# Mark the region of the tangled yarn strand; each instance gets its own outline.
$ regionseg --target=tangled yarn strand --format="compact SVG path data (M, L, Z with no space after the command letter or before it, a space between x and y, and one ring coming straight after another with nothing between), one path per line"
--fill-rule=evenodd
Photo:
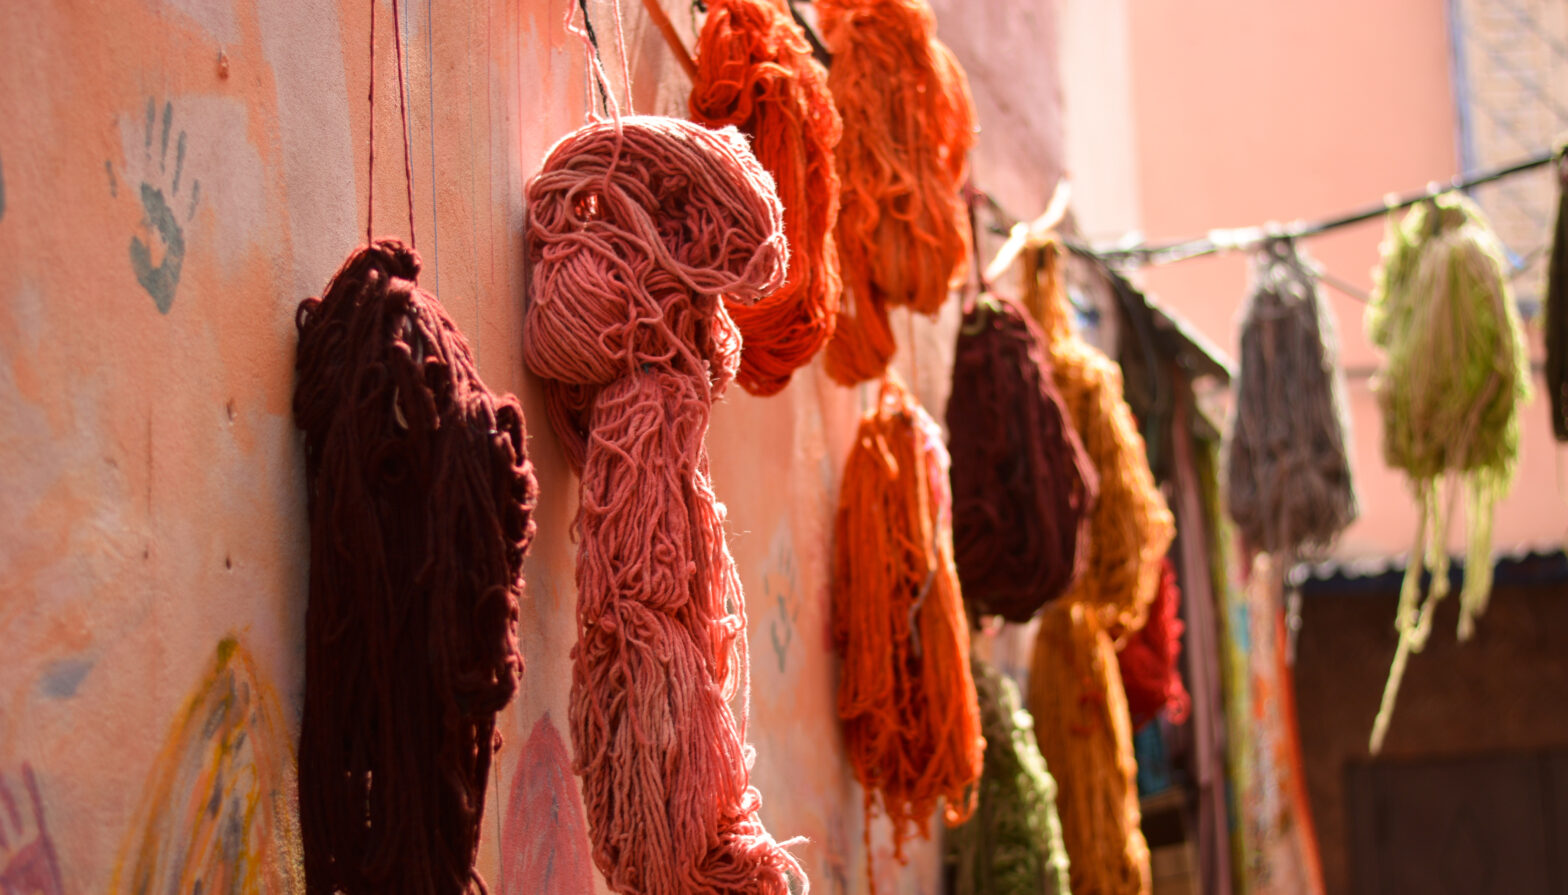
M1087 602L1101 614L1106 631L1119 643L1141 626L1158 587L1161 564L1174 537L1174 519L1156 485L1137 423L1123 396L1120 367L1072 331L1062 274L1060 245L1052 240L1023 253L1025 276L1024 305L1034 316L1046 337L1054 379L1100 482L1098 499L1091 514L1088 556L1082 572L1062 600Z
M934 315L966 271L970 240L965 205L961 197L976 120L967 80L952 53L936 37L935 16L926 0L818 0L817 11L825 42L834 56L828 82L843 122L843 137L835 154L843 190L836 233L844 280L844 299L836 331L825 353L825 370L846 386L881 376L896 348L886 315L888 306L903 306Z
M864 415L845 470L836 519L832 607L832 638L842 660L837 703L850 761L866 795L867 832L878 806L892 820L894 852L902 860L904 843L915 830L924 836L939 799L946 799L945 818L950 825L965 820L974 806L967 790L981 774L984 744L969 661L969 633L952 558L948 458L937 426L900 383L884 379L876 406Z
M1255 260L1253 289L1243 313L1239 372L1235 388L1236 399L1227 447L1227 505L1249 547L1290 557L1325 552L1358 514L1346 445L1343 388L1338 372L1332 315L1307 265L1293 245L1277 241Z
M755 301L784 282L787 256L781 209L770 179L735 130L714 131L670 118L629 117L585 126L556 144L527 188L532 289L524 337L525 358L534 373L550 381L551 421L581 475L577 621L570 708L575 770L581 777L595 861L613 891L646 895L788 892L788 874L806 881L798 862L763 829L759 793L748 783L752 752L746 744L747 658L744 599L723 534L723 507L713 497L704 442L712 404L735 373L741 344L722 300ZM739 697L739 719L727 703Z
M760 395L774 394L786 387L794 370L810 361L833 333L840 297L839 256L833 233L839 205L839 179L832 155L843 130L827 84L827 72L815 59L799 25L776 0L712 0L697 44L697 73L689 103L694 120L709 127L736 126L751 137L756 158L775 178L791 255L788 280L776 292L752 304L728 301L727 309L744 338L738 381L748 392Z
M978 614L997 614L1012 622L1024 622L1073 583L1087 551L1088 521L1099 481L1059 396L1040 331L1013 302L983 294L964 314L958 337L947 416L953 473L955 555L964 597Z
M299 802L308 893L483 893L486 888L474 868L491 759L500 742L494 716L513 696L524 664L516 642L522 559L534 535L535 478L527 458L523 412L514 397L492 395L481 382L467 344L435 298L417 287L419 256L394 239L357 249L333 277L324 295L301 303L294 416L305 437L311 542L310 593L306 619L306 685L299 754Z
M1373 753L1382 747L1408 657L1424 647L1436 606L1448 590L1447 534L1455 502L1462 491L1469 520L1466 573L1460 596L1459 638L1468 639L1487 603L1492 579L1491 534L1495 506L1510 485L1519 454L1519 408L1529 397L1529 377L1521 325L1509 286L1503 250L1479 209L1465 197L1450 192L1413 208L1400 223L1391 218L1383 260L1366 320L1369 337L1387 356L1373 385L1383 414L1383 454L1388 465L1406 471L1423 509L1404 582L1396 624L1401 636L1370 741ZM1432 586L1423 600L1419 580L1426 567L1431 566ZM1450 480L1448 501L1440 497L1442 479Z
M1056 805L1057 786L1042 757L1033 732L1033 719L1021 706L1017 689L1011 680L975 656L972 666L986 746L976 812L968 821L947 833L947 862L953 878L952 895L1069 895L1069 864Z

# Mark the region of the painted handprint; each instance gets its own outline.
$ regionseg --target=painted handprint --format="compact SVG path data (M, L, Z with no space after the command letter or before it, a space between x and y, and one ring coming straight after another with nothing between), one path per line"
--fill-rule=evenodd
M31 767L23 762L19 774L7 775L0 772L0 895L64 895L57 855L45 823L43 804L36 777Z
M182 130L174 132L172 103L165 101L160 115L155 102L149 98L145 115L140 176L126 179L139 181L138 192L143 214L141 226L145 232L131 236L128 250L131 267L139 283L152 299L160 313L168 313L174 301L186 252L185 225L193 218L200 196L200 182L192 178L183 198L181 194L188 135ZM105 162L112 195L118 195L118 183L111 163Z

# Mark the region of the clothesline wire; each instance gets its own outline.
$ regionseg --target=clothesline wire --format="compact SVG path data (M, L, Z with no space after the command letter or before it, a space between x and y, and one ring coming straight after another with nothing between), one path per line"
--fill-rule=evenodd
M1564 149L1560 147L1543 151L1507 165L1482 171L1467 177L1457 176L1444 185L1435 183L1424 190L1399 197L1391 196L1384 201L1326 219L1288 224L1212 231L1204 237L1150 245L1094 247L1070 240L1064 241L1068 248L1079 254L1120 266L1150 266L1176 262L1226 251L1250 249L1273 239L1295 239L1309 237L1381 217L1392 211L1408 208L1448 191L1463 191L1550 164L1562 156ZM1000 210L996 202L991 200L992 208Z

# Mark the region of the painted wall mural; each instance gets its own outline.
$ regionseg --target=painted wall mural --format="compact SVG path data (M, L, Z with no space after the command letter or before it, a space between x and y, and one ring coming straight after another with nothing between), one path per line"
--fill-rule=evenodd
M156 895L162 893L229 893L236 895L290 895L304 890L298 854L299 839L293 790L294 758L275 695L257 676L251 657L233 637L218 644L213 667L181 712L159 755L123 849L111 891L117 895Z
M48 831L37 778L31 766L24 763L16 775L0 774L0 895L64 895L57 853Z

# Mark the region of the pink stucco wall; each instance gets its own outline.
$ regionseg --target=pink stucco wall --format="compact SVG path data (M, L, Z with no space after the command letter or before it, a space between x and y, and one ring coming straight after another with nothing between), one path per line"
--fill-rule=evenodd
M1423 0L1329 0L1307 6L1224 0L1177 3L1158 0L1133 4L1129 17L1137 184L1142 231L1152 241L1198 236L1210 229L1319 218L1376 202L1388 192L1410 192L1458 173L1457 137L1444 4ZM1343 537L1337 553L1344 558L1384 557L1409 551L1417 514L1404 478L1381 462L1381 420L1367 376L1379 360L1363 334L1363 303L1333 289L1325 289L1338 321L1354 442L1352 460L1361 496L1362 518ZM1539 397L1524 409L1523 455L1513 493L1499 508L1495 532L1498 549L1554 544L1563 538L1565 511L1543 399ZM1143 282L1229 352L1237 351L1236 321L1247 290L1247 260L1238 254L1190 261L1146 272ZM1364 292L1370 288L1384 226L1381 219L1309 240L1305 247L1331 274ZM1463 527L1454 527L1452 545L1462 545Z
M306 553L301 453L290 413L296 303L319 289L364 231L368 3L324 0L108 0L6 5L0 12L0 116L13 124L0 139L0 790L19 810L0 813L0 881L33 880L41 893L87 893L235 881L243 892L297 891L287 868L288 792L301 689ZM552 142L583 120L582 54L560 27L567 0L411 3L404 8L416 220L426 288L436 292L473 345L488 385L523 397L542 490L520 633L528 667L520 695L501 720L507 741L489 797L480 868L498 893L577 892L590 876L564 733L573 624L571 521L577 493L520 357L522 184ZM764 818L776 835L810 837L799 850L820 893L861 892L866 882L858 790L843 759L833 708L835 668L827 636L827 553L838 478L863 396L834 386L813 366L779 397L759 401L734 390L716 412L709 445L750 607L754 738ZM962 3L937 3L944 34L976 75L983 129L976 176L1021 215L1037 214L1052 186L1062 150L1053 56L1034 52L1012 67L984 54L1050 46L1055 6L1048 0L1016 5L1014 14L959 14ZM382 233L405 229L389 3L379 7L376 222ZM628 53L638 111L681 113L687 83L640 9L628 1ZM953 309L938 323L896 324L917 341L898 362L938 414L945 394ZM876 865L888 892L937 892L936 848L920 847L899 871L878 845ZM132 245L149 247L152 267L165 262L175 227L184 248L172 290L138 280ZM606 33L610 0L590 4ZM243 835L203 839L233 822ZM210 793L234 797L213 813ZM685 30L685 5L668 4Z

